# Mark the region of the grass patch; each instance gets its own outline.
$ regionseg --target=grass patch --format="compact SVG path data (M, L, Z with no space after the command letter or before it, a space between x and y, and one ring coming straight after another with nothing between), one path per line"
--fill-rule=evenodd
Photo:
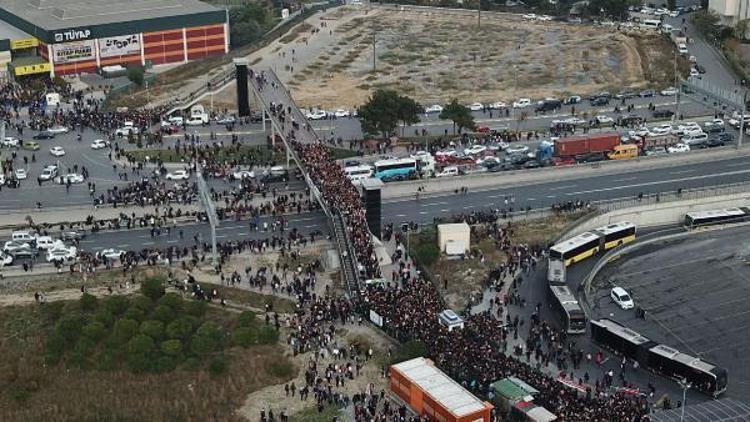
M236 412L249 392L288 381L297 371L286 357L275 335L257 335L258 342L247 347L236 346L231 337L213 337L217 333L228 333L240 328L253 327L259 334L265 327L258 321L216 308L205 308L202 315L195 309L208 304L192 300L182 300L171 295L153 297L140 295L130 298L113 296L96 300L87 295L76 301L50 302L43 306L34 305L0 308L0 420L208 420L239 421L243 420ZM200 325L189 330L176 329L195 325L178 323L171 329L159 330L159 324L146 322L163 320L177 321L190 320ZM210 351L206 347L213 339L225 342L220 350ZM59 362L48 359L56 343L61 351ZM175 340L185 346L176 354ZM286 367L285 371L273 371L273 366ZM132 368L133 364L145 366L143 371ZM136 321L135 330L128 330L132 325L127 320ZM59 338L61 333L69 333L70 337ZM152 345L145 352L141 346ZM137 359L141 353L148 359ZM162 370L151 371L152 366Z
M323 411L318 411L317 407L308 408L290 416L290 420L293 422L329 422L335 420L341 420L341 411L335 405L328 405L321 410Z
M230 302L248 306L259 309L265 309L266 304L270 305L274 312L283 313L293 313L296 309L296 304L291 300L273 295L268 295L260 293L204 282L200 284L206 289L216 289L221 297L225 298Z
M299 35L303 33L308 32L312 29L312 25L306 22L303 22L290 31L288 34L280 38L279 42L283 44L288 44L295 40Z

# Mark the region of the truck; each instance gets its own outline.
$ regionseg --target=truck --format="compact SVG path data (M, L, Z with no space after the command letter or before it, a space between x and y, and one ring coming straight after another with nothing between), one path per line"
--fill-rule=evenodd
M622 143L627 144L632 144L637 146L640 153L642 156L647 151L661 148L662 149L672 146L680 142L680 138L678 136L671 134L663 134L665 135L647 136L635 136Z
M614 160L632 158L639 155L639 146L621 145L619 133L614 132L603 133L563 138L554 138L550 141L543 141L536 150L535 159L541 163L552 161L555 165L570 164L577 162L585 162L600 161L606 159Z

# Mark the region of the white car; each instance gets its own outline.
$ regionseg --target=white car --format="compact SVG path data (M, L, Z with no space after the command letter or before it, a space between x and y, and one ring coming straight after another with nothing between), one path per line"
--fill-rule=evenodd
M454 166L448 166L450 167L446 167L441 171L435 174L435 177L448 177L455 176L459 175L459 172L458 167Z
M305 117L310 120L320 120L326 118L328 114L326 111L322 110L316 110L309 113Z
M649 129L652 134L657 135L666 135L670 134L673 130L672 126L668 124L663 124L651 128Z
M621 287L613 287L611 291L610 295L612 299L618 306L624 310L633 309L634 305L633 301L629 294Z
M513 105L514 108L523 108L527 107L531 105L531 100L528 98L520 98L520 99L514 102Z
M563 123L576 126L577 125L581 125L586 123L586 121L578 117L571 117L562 121Z
M665 96L675 96L678 92L677 88L671 87L660 91L660 95Z
M351 116L351 114L348 110L342 109L338 109L334 112L334 116L338 118L342 118Z
M58 172L57 166L55 165L48 165L43 169L41 174L38 177L38 179L44 181L51 180L57 176Z
M483 104L479 103L480 102L476 102L471 104L467 107L472 111L482 111L484 108Z
M683 135L697 135L702 134L704 133L702 128L698 126L689 126L687 127L682 127L681 131Z
M235 179L239 180L250 179L255 178L255 175L253 171L243 170L238 170L232 173L232 174Z
M676 144L668 147L667 150L668 153L676 153L689 152L691 148L687 145L683 143L678 143Z
M177 171L167 173L166 178L168 180L185 180L189 179L190 175L186 170L175 170Z
M119 128L115 131L115 135L118 136L128 136L128 134L132 133L133 135L137 135L139 131L137 127L131 126L124 126L126 127Z
M58 248L65 247L65 243L60 240L54 240L49 236L37 236L36 240L36 244L37 248L45 250Z
M679 43L678 46L678 52L681 54L686 55L688 54L688 50L686 44L682 43Z
M104 256L105 257L110 260L119 260L122 255L126 253L126 251L120 249L108 248L110 249L105 249L97 253L96 255L100 257Z
M70 173L65 175L61 176L56 179L57 183L64 185L69 184L67 183L74 184L79 184L84 183L85 179L82 175L74 173Z
M470 155L475 155L483 153L487 150L487 147L483 145L473 145L464 149L464 153Z
M61 126L55 126L48 129L47 128L47 132L55 134L63 134L69 132L69 130L67 127Z
M492 109L495 110L507 108L507 104L501 101L497 101L497 102L492 103L488 106Z
M432 105L425 108L425 113L429 114L432 113L440 113L444 110L443 106L435 104L436 105Z
M536 19L539 21L550 21L553 19L552 16L546 15L540 15L539 17L538 15Z
M506 149L510 147L510 144L504 141L501 140L494 143L492 143L488 145L488 149L492 151L496 151L500 150L503 151L508 150Z
M75 261L77 257L77 249L74 247L59 247L57 248L49 249L46 256L47 262L60 262L65 263Z
M231 125L237 122L234 116L228 115L216 119L216 123L222 125Z
M20 145L20 141L18 138L10 137L5 137L1 142L2 146L7 147L19 147Z
M614 119L611 117L604 115L597 115L596 117L596 121L600 124L614 123Z
M106 148L108 145L108 143L102 139L98 139L94 141L90 145L92 149L97 150Z
M528 20L533 20L537 19L537 15L533 13L529 13L528 14L524 14L523 13L522 18Z
M10 265L13 263L13 256L8 254L2 253L0 253L0 267L2 267Z
M433 157L432 156L429 152L421 150L420 150L411 155L410 158L412 158L417 160L421 160L426 161L424 160L429 160Z
M700 73L695 67L691 68L689 76L692 77L696 77L700 79Z
M186 125L191 126L200 126L207 122L207 118L205 118L201 116L192 116L186 121Z
M184 122L184 118L180 116L173 116L168 118L168 122L171 124L178 126L182 126Z
M66 154L64 149L60 146L54 146L50 148L50 151L51 155L58 157L63 156Z
M459 154L458 153L455 149L444 149L446 150L442 150L435 152L435 156L438 157L455 157Z
M713 119L704 123L704 127L709 128L722 128L725 126L725 122L721 119L716 118L718 119Z
M14 170L14 172L15 178L18 180L23 180L27 179L28 175L25 169L21 168L18 168Z
M504 151L509 155L518 154L524 154L529 152L529 147L525 145L513 145L508 148Z
M12 241L6 241L3 246L3 251L8 252L12 252L16 250L23 249L28 249L32 247L29 243L15 240L10 240Z

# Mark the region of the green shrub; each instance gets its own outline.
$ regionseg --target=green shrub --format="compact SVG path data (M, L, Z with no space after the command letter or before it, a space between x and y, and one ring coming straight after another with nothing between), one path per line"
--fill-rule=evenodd
M160 305L167 306L171 308L176 311L180 311L183 307L185 302L178 294L171 292L164 295L160 298L158 302Z
M108 340L110 340L113 345L125 345L136 333L139 325L137 321L130 319L121 319L115 322L112 332Z
M194 300L192 301L185 302L184 307L185 313L194 317L199 318L204 316L207 306L207 302L198 300Z
M82 334L86 337L96 342L100 341L106 337L108 333L107 328L104 324L98 321L92 321L82 328Z
M182 352L182 341L175 339L167 340L161 343L160 349L163 354L174 357L179 356Z
M79 300L81 310L88 312L92 312L97 308L98 304L98 299L94 296L85 292Z
M257 336L257 340L258 344L268 345L277 343L279 335L278 331L273 328L269 326L263 326L259 331Z
M177 316L177 311L172 307L167 305L159 304L156 308L151 315L152 319L158 320L166 324L168 324L174 320Z
M156 320L149 320L142 322L139 329L140 333L144 334L148 336L157 342L163 339L165 334L165 330L163 322Z
M427 356L427 349L425 344L421 341L413 340L400 344L396 349L392 356L391 363L397 363L412 359L418 357Z
M430 266L437 262L440 255L440 250L435 242L424 242L426 243L421 243L410 249L412 249L411 253L415 261L425 266Z
M117 316L122 314L128 309L129 305L127 298L123 296L111 296L106 299L105 308L113 315Z
M166 329L167 337L171 339L187 340L193 332L198 321L191 317L185 316L173 321L168 324Z
M269 368L269 372L273 375L280 378L290 378L293 374L293 365L287 360L284 360L271 363Z
M157 360L154 368L156 372L170 372L174 370L177 366L177 362L173 357L169 356L160 356Z
M245 327L249 327L256 320L256 316L253 312L249 311L243 311L240 315L238 319L238 325Z
M227 368L227 362L222 358L216 358L211 361L209 365L209 371L211 375L216 376L220 375L226 372Z
M128 354L147 354L153 351L155 343L153 339L147 335L143 334L138 334L129 341L127 346Z
M156 278L148 278L143 281L141 285L141 293L145 296L149 298L154 301L158 301L164 295L165 291L163 286L161 280Z
M247 348L256 343L257 339L257 336L254 330L248 327L237 327L232 333L232 342L236 345Z

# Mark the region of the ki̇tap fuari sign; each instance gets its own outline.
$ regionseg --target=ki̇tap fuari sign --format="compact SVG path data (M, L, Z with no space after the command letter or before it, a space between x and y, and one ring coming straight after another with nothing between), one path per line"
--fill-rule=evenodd
M91 31L88 29L71 29L60 32L54 33L54 39L56 43L71 41L84 40L91 38Z

